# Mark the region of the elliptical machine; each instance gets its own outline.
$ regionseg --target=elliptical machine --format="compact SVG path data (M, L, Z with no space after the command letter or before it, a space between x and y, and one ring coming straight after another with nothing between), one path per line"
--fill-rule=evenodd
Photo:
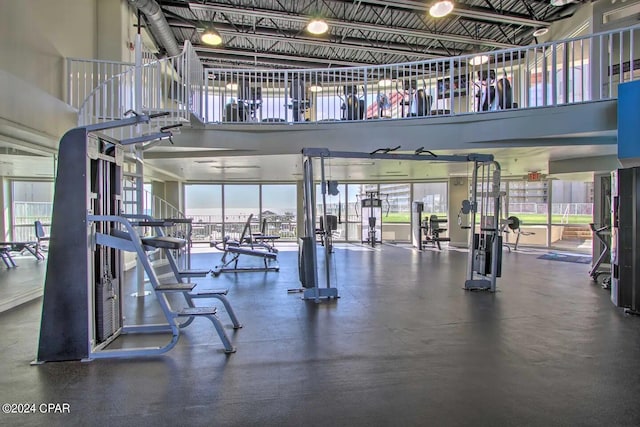
M349 85L347 86L342 86L342 96L339 92L339 88L337 91L338 96L342 101L341 109L342 111L342 120L363 120L365 109L365 100L358 98L358 89L356 85Z
M312 99L306 88L305 81L298 77L294 77L289 88L289 93L291 104L288 105L288 108L292 109L293 122L301 122L306 121L305 114L312 106Z
M476 111L492 111L516 108L517 104L513 102L513 93L511 85L506 75L498 79L496 77L496 71L493 69L485 70L477 71L477 80L475 84L477 88L476 97Z

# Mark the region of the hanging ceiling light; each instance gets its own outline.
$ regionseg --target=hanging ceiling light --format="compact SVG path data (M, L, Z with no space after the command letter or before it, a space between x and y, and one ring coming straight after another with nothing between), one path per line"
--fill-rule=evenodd
M453 2L449 0L440 0L431 6L429 10L429 14L433 17L438 18L443 17L451 13L454 7Z
M548 33L549 32L549 28L548 27L544 27L538 29L533 32L533 37L539 37L544 35Z
M310 91L314 93L322 92L323 91L323 87L319 84L312 84L309 88Z
M482 54L481 55L477 55L473 57L469 60L469 64L473 66L481 65L486 63L488 62L490 58L488 55Z
M328 26L327 22L322 19L316 18L311 20L310 20L306 28L309 33L316 35L320 35L326 33L328 30Z
M551 0L550 3L553 6L557 7L561 7L575 2L575 0Z
M222 37L219 32L212 28L208 28L201 36L201 41L206 44L215 46L220 45L221 45L223 40Z

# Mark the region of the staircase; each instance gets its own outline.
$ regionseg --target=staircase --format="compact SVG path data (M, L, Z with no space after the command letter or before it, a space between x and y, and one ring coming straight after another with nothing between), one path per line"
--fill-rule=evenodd
M125 153L123 166L122 201L122 214L145 214L160 218L184 218L184 214L165 201L144 191L143 168L143 151L167 136L165 128L197 122L204 123L203 110L205 79L204 68L195 50L189 41L185 41L182 52L176 56L157 60L152 54L143 51L140 43L136 49L136 64L70 59L67 65L70 71L68 101L71 106L78 108L78 126L88 126L125 118L134 114L149 116L163 114L134 126L118 127L101 133L122 142L134 138L147 137L146 142L130 145L131 152ZM190 230L180 226L170 231L176 235L190 236ZM94 87L82 102L78 101L79 97L87 93L86 88ZM176 132L176 128L169 131Z
M562 236L562 240L585 240L592 239L592 233L588 225L565 225L563 231Z
M179 56L154 60L149 57L139 58L136 65L123 68L123 71L102 82L90 92L79 108L79 126L86 126L124 118L134 113L150 115L155 114L165 114L142 124L103 131L106 135L121 141L142 136L158 133L163 128L178 125L187 125L194 119L203 123L204 75L204 68L192 45L187 40ZM94 76L86 75L87 85L92 85Z

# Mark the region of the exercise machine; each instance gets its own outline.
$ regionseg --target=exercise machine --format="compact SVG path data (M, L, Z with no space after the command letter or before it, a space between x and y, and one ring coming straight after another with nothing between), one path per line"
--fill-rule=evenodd
M213 241L209 244L224 253L219 263L212 270L212 274L216 277L225 272L266 272L271 271L278 272L279 270L277 259L278 250L270 244L263 243L273 236L253 236L251 230L251 224L254 214L250 214L246 222L240 237L238 240L234 240L227 236L220 242ZM262 266L251 266L239 267L238 263L241 255L260 259L264 262Z
M441 242L449 242L450 238L441 235L448 230L441 227L441 224L445 224L449 221L445 218L439 218L437 215L433 214L428 217L426 217L422 220L421 227L423 234L423 244L432 244L441 250Z
M603 288L609 289L611 284L611 267L605 268L603 264L605 260L610 254L611 225L607 224L596 228L594 223L590 223L589 225L595 239L596 239L602 244L602 250L598 257L589 271L589 275L595 282L600 283Z
M338 217L335 215L326 215L326 217L322 216L319 219L320 226L316 231L316 235L319 237L321 245L326 248L329 253L333 253L333 233L337 230L338 226Z
M392 103L387 94L379 91L376 96L377 110L377 118L391 118L391 115L387 113L392 107Z
M382 231L382 206L383 202L379 191L375 190L367 191L360 201L361 221L361 231L362 235L361 242L368 244L375 248L376 243L381 243Z
M342 111L342 120L363 120L365 109L365 100L358 98L358 87L354 85L341 86L343 98L339 92L340 88L336 89L338 95L342 101L341 109Z
M49 260L46 273L38 348L35 363L59 361L163 355L178 343L182 321L198 317L205 318L212 322L223 344L225 352L235 351L216 313L216 307L176 307L170 301L167 295L192 291L197 286L192 283L160 283L147 254L147 250L165 249L180 250L186 246L186 239L164 236L141 236L136 227L144 227L143 221L135 223L122 216L122 168L126 146L170 138L171 133L168 127L146 135L119 141L106 135L107 130L146 123L163 114L151 115L134 113L134 117L75 128L67 132L60 140L49 246ZM127 324L123 315L124 287L123 252L134 252L149 280L151 293L165 322L154 324ZM114 345L126 334L160 334L169 339L164 345L135 347Z
M294 122L298 122L305 121L305 114L312 106L312 99L306 88L305 81L297 77L293 78L289 87L289 94L291 103L287 107L292 109L293 119Z
M501 274L502 252L502 230L499 223L501 202L500 180L501 176L500 166L496 161L482 162L475 161L474 164L471 187L471 199L463 201L461 214L470 214L469 232L469 252L467 270L467 279L464 286L466 290L487 290L495 293L497 279Z
M477 70L477 80L475 84L477 88L476 95L476 111L491 111L515 108L518 106L513 101L513 93L511 84L506 76L500 78L496 78L496 71L493 69L485 70Z
M640 196L640 166L614 170L611 175L611 246L611 300L618 307L625 308L627 313L640 314L640 261L637 255L637 249L640 245L640 236L637 231L640 227L640 213L636 207Z
M262 97L262 88L252 86L249 80L241 80L235 84L237 87L233 96L225 106L224 117L224 121L229 122L259 121L262 118L258 116L259 111L261 117Z
M441 242L449 242L450 238L441 235L448 230L441 227L441 224L445 224L449 221L445 218L440 218L434 214L423 218L424 203L419 201L412 202L412 245L419 250L423 250L426 244L432 244L441 250Z
M400 106L401 104L401 117L420 117L430 115L433 97L427 93L424 87L418 89L418 82L415 80L404 80L402 91L397 90L401 97Z
M516 239L513 245L513 250L516 251L518 250L519 241L521 236L530 236L536 234L533 232L526 232L521 229L522 222L518 217L514 216L510 216L505 220L503 220L502 225L502 229L503 233L512 233L516 235ZM510 253L512 249L510 245L504 242L504 247L506 247Z
M500 208L500 166L491 154L440 155L418 148L413 154L399 153L390 153L401 147L380 149L370 153L360 152L334 151L324 148L306 148L302 150L303 157L304 211L304 236L300 239L299 258L299 276L305 289L303 299L318 301L338 297L338 289L333 285L331 275L331 255L324 250L324 286L321 286L319 278L319 251L315 244L316 212L315 180L320 179L322 216L326 216L326 191L325 160L329 158L343 158L375 160L445 162L466 162L474 164L470 199L463 205L467 207L465 214L470 214L472 220L466 278L464 288L468 290L496 290L496 280L499 275L498 268L501 257L501 241L498 223ZM314 159L319 161L320 173L318 178L314 173ZM485 224L479 230L475 225L476 219ZM496 256L487 257L489 253ZM480 262L481 257L485 264Z

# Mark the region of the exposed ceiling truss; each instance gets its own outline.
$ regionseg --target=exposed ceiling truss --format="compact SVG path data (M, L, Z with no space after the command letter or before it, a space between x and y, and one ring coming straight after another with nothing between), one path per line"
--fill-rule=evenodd
M572 4L559 8L552 6L548 0L457 0L454 12L445 18L436 19L429 16L428 9L432 2L428 0L251 0L157 0L178 43L188 40L195 46L204 62L216 67L231 68L322 68L355 65L371 65L397 63L489 51L528 45L533 39L533 31L572 14L578 5ZM224 47L212 48L201 43L199 35L207 26L214 26L223 37ZM321 37L309 35L305 30L306 23L314 16L322 16L330 26L329 33Z

